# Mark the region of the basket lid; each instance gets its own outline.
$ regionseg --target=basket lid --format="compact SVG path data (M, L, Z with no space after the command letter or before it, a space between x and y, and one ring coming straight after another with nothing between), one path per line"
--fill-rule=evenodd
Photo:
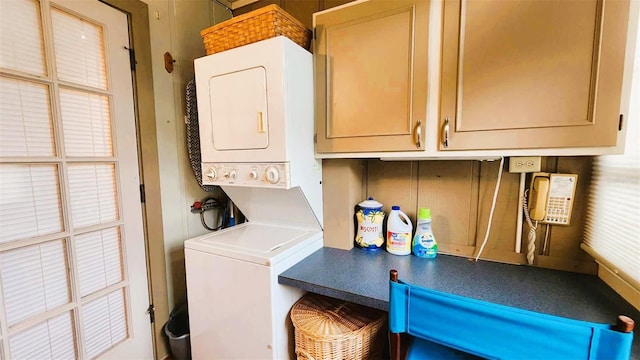
M324 336L338 336L346 334L350 334L364 329L373 323L384 320L385 313L381 311L344 301L315 294L307 294L302 298L292 307L291 314L292 323L296 329L308 333Z

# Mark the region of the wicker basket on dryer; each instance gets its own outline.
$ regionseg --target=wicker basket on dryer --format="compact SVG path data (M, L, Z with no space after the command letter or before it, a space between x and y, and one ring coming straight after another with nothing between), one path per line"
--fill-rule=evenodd
M311 30L307 29L302 23L276 5L272 4L233 18L210 27L201 31L201 35L208 55L278 36L285 36L309 51L311 36Z
M381 311L348 302L313 294L307 294L293 306L290 314L295 330L295 351L298 359L310 360L347 359L378 359L383 357L386 339L386 313Z

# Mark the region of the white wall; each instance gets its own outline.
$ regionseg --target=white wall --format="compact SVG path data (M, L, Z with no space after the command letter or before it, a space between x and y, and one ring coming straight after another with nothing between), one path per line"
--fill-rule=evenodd
M165 255L167 270L167 292L170 310L177 303L184 300L186 296L183 242L188 238L209 232L201 224L199 215L190 213L190 207L194 202L212 194L202 191L196 181L189 163L186 145L185 107L184 94L185 85L193 76L193 59L206 55L200 34L201 30L212 25L214 18L213 0L141 0L148 4L149 8L152 61L159 162ZM170 75L164 68L164 52L170 52L175 60L174 70ZM214 214L211 210L205 214L209 221L213 221ZM216 8L216 21L222 10ZM225 18L223 12L220 19Z

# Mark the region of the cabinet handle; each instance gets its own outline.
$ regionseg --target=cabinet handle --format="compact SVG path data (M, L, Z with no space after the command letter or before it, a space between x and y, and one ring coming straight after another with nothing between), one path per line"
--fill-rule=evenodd
M264 133L265 131L264 121L263 118L263 114L262 112L258 112L258 132L260 133Z
M448 147L449 137L449 118L447 117L446 116L444 121L441 136L442 134L442 140L444 148L446 148Z
M414 135L415 145L416 143L417 148L421 148L421 141L422 133L421 124L421 120L418 120L415 128Z

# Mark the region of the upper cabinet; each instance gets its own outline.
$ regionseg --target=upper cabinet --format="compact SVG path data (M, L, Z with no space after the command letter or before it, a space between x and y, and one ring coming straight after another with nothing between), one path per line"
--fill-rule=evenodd
M372 0L314 15L315 33L314 54L315 68L316 124L317 140L316 149L318 153L337 152L400 151L421 150L425 148L425 134L427 103L427 70L429 2L425 0Z
M504 149L592 147L616 146L619 123L629 6L628 0L542 1L536 0L504 1L500 0L445 0L443 12L441 83L439 125L439 150Z
M628 107L632 54L627 54L627 32L636 30L638 19L630 16L630 0L447 0L430 2L426 0L370 0L355 2L314 14L315 38L314 46L316 126L316 152L319 157L454 158L526 155L592 155L621 153L624 117Z

